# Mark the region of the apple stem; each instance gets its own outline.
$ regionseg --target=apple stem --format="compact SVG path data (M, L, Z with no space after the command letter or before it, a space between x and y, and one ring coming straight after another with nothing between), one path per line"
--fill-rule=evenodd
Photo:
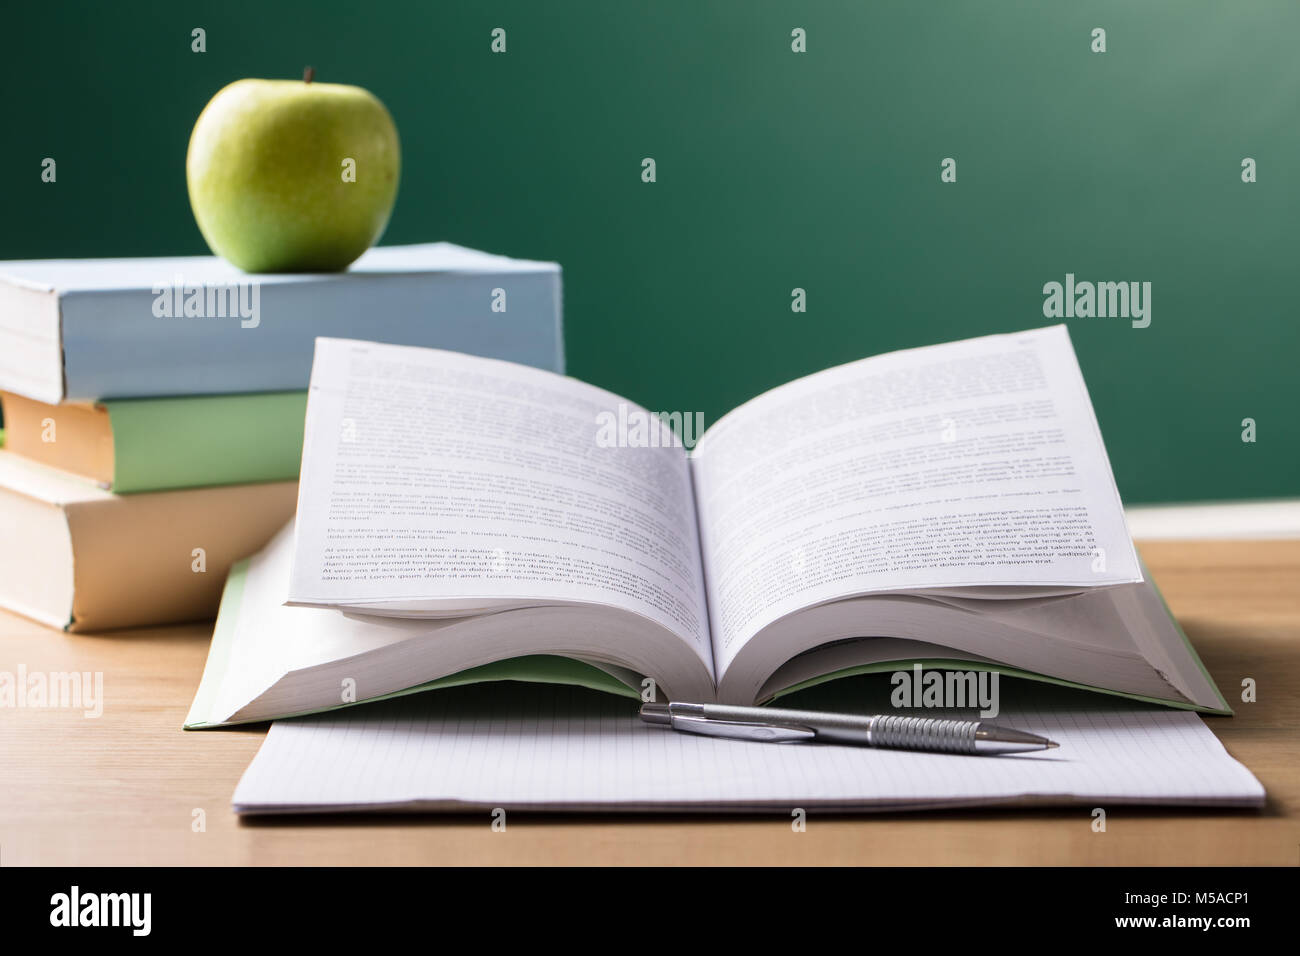
M304 83L309 84L313 81L314 75L314 68L310 66L305 68L303 78Z

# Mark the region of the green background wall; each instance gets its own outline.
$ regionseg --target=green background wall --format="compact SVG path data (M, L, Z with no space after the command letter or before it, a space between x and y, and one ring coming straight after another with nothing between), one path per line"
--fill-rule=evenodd
M991 3L889 2L420 2L10 4L0 36L5 132L0 144L0 258L205 253L187 203L183 158L194 118L219 87L240 76L295 77L310 63L320 80L363 84L388 104L404 140L403 182L385 244L439 239L564 264L569 371L657 409L701 410L710 422L734 404L794 376L880 351L1044 324L1041 286L1072 271L1081 279L1152 281L1152 326L1135 330L1122 318L1068 321L1125 499L1138 502L1300 494L1296 369L1300 348L1295 294L1300 167L1300 3ZM808 313L791 314L791 288L807 289ZM58 160L57 184L39 182L43 157ZM508 53L492 55L489 32L507 29ZM958 182L940 183L942 158L958 160ZM1257 159L1259 182L1241 183L1240 161ZM1106 28L1108 52L1090 53L1090 31ZM808 53L791 53L790 30L807 30ZM207 30L207 53L190 52L191 28ZM641 158L656 158L658 182L641 182ZM1257 419L1258 442L1240 441L1242 418Z

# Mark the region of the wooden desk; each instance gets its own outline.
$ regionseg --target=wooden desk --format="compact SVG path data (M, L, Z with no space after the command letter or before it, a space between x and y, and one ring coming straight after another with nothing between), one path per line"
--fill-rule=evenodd
M505 832L492 832L487 815L329 818L287 822L240 822L228 809L234 786L262 740L264 729L186 734L180 728L201 672L211 628L197 625L94 636L65 635L0 612L0 671L104 671L104 713L97 720L64 710L0 710L0 864L592 864L825 863L838 864L1299 864L1300 853L1300 541L1152 544L1141 547L1148 565L1238 716L1208 720L1227 748L1260 778L1270 797L1263 811L1180 811L1110 808L1106 834L1092 833L1088 809L922 813L844 818L811 816L805 833L795 833L784 818L583 817L511 814ZM1258 681L1258 703L1236 704L1245 675ZM191 829L195 809L206 811L206 831Z

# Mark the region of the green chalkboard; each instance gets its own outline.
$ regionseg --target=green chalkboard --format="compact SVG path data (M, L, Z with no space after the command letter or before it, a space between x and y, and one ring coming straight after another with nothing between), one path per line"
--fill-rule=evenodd
M1066 280L1151 282L1151 325L1135 329L1127 318L1071 317L1068 321L1125 499L1134 502L1300 494L1295 281L1300 170L1300 4L1292 2L859 2L794 4L781 0L706 2L318 2L16 5L6 12L0 55L6 134L0 154L0 258L203 253L186 197L183 153L201 106L224 83L242 76L295 77L310 63L321 80L363 84L387 102L404 140L403 182L385 243L440 239L563 264L570 372L658 409L703 412L707 422L753 394L792 377L879 351L1043 324L1044 283ZM57 182L40 182L42 158L57 158ZM506 52L491 52L492 29L506 30ZM206 53L191 52L192 29L205 30ZM807 312L791 312L794 288L805 289ZM1241 181L1244 158L1256 160L1256 183ZM1242 442L1244 418L1256 420L1256 442ZM956 160L956 182L941 179L943 159ZM806 53L792 50L794 29L806 31ZM643 159L655 159L655 182L643 182ZM1094 52L1094 29L1105 29L1106 52Z

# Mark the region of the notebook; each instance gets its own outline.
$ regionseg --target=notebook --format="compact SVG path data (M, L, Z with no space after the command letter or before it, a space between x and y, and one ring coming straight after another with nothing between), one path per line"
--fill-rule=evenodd
M1060 749L1009 757L976 757L814 744L779 745L699 737L644 724L634 703L580 688L507 683L469 686L390 700L320 716L277 722L236 789L233 806L239 813L509 809L626 811L791 810L895 810L1013 804L1110 806L1132 804L1258 807L1265 790L1246 768L1230 756L1197 714L1020 681L1005 680L998 723L1052 737ZM801 693L795 706L871 711L889 704L879 679L860 677ZM934 709L925 716L973 716Z

